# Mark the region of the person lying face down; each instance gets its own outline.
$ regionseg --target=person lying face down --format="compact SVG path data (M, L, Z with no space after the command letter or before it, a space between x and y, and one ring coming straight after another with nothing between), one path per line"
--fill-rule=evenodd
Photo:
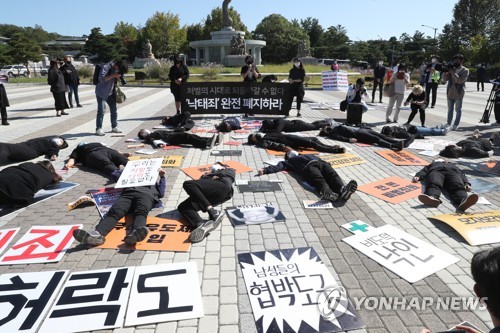
M0 164L4 164L10 161L19 162L30 160L40 156L44 156L52 161L55 161L59 154L60 149L68 148L68 144L64 138L58 136L56 137L45 137L32 139L19 143L0 143Z
M262 121L262 125L259 131L265 133L297 132L303 131L307 131L318 130L324 127L329 126L333 126L336 122L330 118L322 120L315 121L312 123L308 123L302 120L289 120L281 118L274 119L267 119Z
M477 158L484 158L490 156L489 151L492 151L492 142L488 139L482 139L475 136L462 140L453 145L449 145L444 148L439 154L440 156L450 158L458 158L462 157Z
M288 147L295 149L313 149L321 152L337 154L338 153L345 153L345 148L338 146L340 145L329 146L323 143L317 137L302 137L294 135L289 135L278 133L271 133L263 135L264 134L250 134L248 137L248 145L256 145L263 148L280 151L284 151Z
M425 127L405 124L400 126L396 125L389 126L382 126L381 133L387 136L392 138L403 139L408 140L412 135L416 139L423 139L427 136L444 136L449 132L450 128L446 126L440 125L431 128L429 127Z
M173 131L177 132L181 132L188 131L193 128L195 124L193 120L190 119L191 115L192 114L186 111L179 114L177 114L173 116L165 116L162 120L162 125L167 126L173 127Z
M156 140L160 140L164 142L168 145L172 145L189 144L197 148L204 149L209 149L221 143L223 138L223 133L215 134L211 137L205 138L194 134L186 133L179 133L160 130L152 132L147 129L141 129L138 134L138 137L142 140L147 143L154 144Z

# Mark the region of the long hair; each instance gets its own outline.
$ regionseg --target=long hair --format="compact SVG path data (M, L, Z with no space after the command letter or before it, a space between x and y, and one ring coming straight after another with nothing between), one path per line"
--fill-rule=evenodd
M37 164L45 168L51 172L52 176L52 183L57 183L61 181L62 179L62 177L57 173L52 164L50 161L44 160L45 161L41 161L37 162Z
M450 158L459 158L462 156L463 152L462 148L456 145L447 145L439 154L440 156Z
M292 62L294 63L298 61L300 64L299 68L298 69L302 71L305 71L303 65L302 61L297 57L295 57ZM295 65L296 64L293 64L293 68L296 68Z

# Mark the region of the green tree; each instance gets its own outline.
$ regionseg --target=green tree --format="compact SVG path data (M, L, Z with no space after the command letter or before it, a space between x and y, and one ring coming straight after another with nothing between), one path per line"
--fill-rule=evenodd
M123 44L126 49L127 56L129 61L133 61L137 54L136 49L136 45L138 38L139 33L137 28L131 24L121 21L116 24L114 29L114 33L117 37L121 38Z
M127 51L120 36L114 35L114 34L106 36L101 33L101 29L96 27L91 30L91 34L89 35L86 43L82 51L82 53L88 54L94 57L94 63L101 63L106 62L117 59L122 59L127 57Z
M24 34L20 33L15 33L9 41L10 50L9 53L14 63L22 63L28 70L28 76L30 73L28 64L30 61L37 62L41 60L41 56L42 50L39 44L27 38Z
M204 28L203 24L200 23L194 24L187 26L186 32L187 30L187 38L188 42L196 41L205 39L204 36Z
M350 58L350 45L349 47L350 40L347 34L346 28L341 25L331 26L325 30L322 37L323 41L324 57L329 58L342 59L346 59ZM315 54L318 52L316 50ZM318 48L315 49L318 50Z
M319 23L318 19L309 17L304 20L299 21L302 28L307 34L309 37L311 47L314 48L322 46L323 42L323 29L321 25Z
M10 55L10 46L7 44L0 44L0 66L5 66L3 65L11 64L13 60L12 59Z
M282 63L290 61L297 53L298 44L303 40L308 40L308 36L302 29L300 25L294 24L281 15L277 14L273 14L264 18L257 26L254 35L265 40L267 44L265 48L262 49L262 58L269 63Z
M166 13L162 12L156 12L153 16L148 19L142 31L143 36L150 40L152 45L154 54L159 58L165 58L178 53L186 49L187 45L186 32L186 27L180 27L180 23L178 15L175 15L169 12Z

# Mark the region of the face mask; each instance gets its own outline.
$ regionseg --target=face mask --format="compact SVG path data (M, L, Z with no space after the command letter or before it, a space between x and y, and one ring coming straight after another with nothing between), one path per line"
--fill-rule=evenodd
M378 63L381 67L383 65L383 61L381 61Z
M151 133L151 131L146 129L142 131L142 135L145 137L150 135Z
M53 138L52 141L58 146L62 146L64 142L64 140L60 138Z
M89 143L87 142L80 142L78 145L79 147L85 145Z
M211 171L214 172L225 169L222 165L218 164L214 164L213 166L212 164Z
M296 62L294 63L295 67L299 68L300 66L300 62Z
M247 61L246 63L249 65L253 63L253 61Z
M287 153L287 158L290 159L290 158L298 156L300 154L296 151L293 150Z
M437 59L436 58L432 58L431 61L433 63L437 63Z

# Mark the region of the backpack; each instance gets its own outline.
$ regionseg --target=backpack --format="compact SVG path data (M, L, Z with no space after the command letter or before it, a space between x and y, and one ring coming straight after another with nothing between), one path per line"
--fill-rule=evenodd
M92 83L95 85L97 85L99 81L99 75L102 68L102 65L100 64L96 64L95 67L93 75Z

